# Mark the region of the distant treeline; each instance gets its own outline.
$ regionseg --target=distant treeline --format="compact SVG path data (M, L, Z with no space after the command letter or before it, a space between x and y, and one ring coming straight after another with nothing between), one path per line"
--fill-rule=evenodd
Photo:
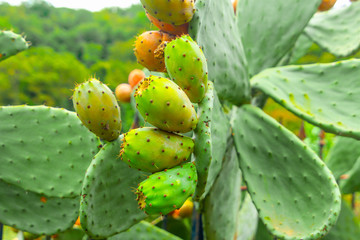
M68 99L71 95L70 88L74 88L74 83L84 81L90 76L95 76L115 88L117 84L127 81L128 73L135 68L140 68L133 53L133 44L137 35L152 28L145 15L143 8L139 5L134 5L127 9L113 8L105 9L99 12L92 12L84 10L76 10L64 8L55 8L45 1L37 0L17 6L12 6L6 3L0 4L0 29L12 30L25 35L27 40L32 43L31 49L0 63L0 105L17 104L40 104L45 103L49 105L71 108L71 103Z

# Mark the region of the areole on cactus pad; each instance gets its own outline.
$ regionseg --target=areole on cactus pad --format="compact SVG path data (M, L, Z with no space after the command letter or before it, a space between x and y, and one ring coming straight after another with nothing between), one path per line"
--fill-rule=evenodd
M157 172L169 168L171 168L187 160L192 152L194 147L194 143L192 139L188 137L166 132L156 128L138 128L130 131L124 135L122 147L120 154L123 161L131 167L147 172Z

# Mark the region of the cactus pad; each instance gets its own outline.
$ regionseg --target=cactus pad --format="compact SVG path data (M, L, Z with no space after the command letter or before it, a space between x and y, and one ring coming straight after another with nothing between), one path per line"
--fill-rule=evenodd
M80 215L81 225L87 234L93 238L105 238L126 230L147 216L138 208L135 198L134 192L139 182L146 178L146 174L135 169L131 169L118 158L121 143L120 138L112 142L107 143L93 159L87 171L83 186L80 210Z
M322 0L303 0L299 1L279 0L243 0L238 2L237 11L237 22L248 62L250 75L254 75L264 69L276 66L281 59L293 46L310 19L316 11L321 1Z
M120 154L123 161L133 168L148 172L156 172L176 166L185 161L190 157L194 147L194 143L191 138L167 132L154 128L138 128L130 131L124 135L122 147Z
M334 141L334 145L330 149L325 162L328 167L332 172L336 179L338 179L344 174L350 170L355 164L357 160L360 155L360 141L355 139L344 137L337 136Z
M237 236L236 240L253 240L256 234L258 222L258 214L256 208L252 202L250 195L247 192L238 215L237 228Z
M36 234L44 234L49 235L64 231L72 226L75 222L78 216L79 201L78 197L72 198L65 198L49 197L35 193L7 183L1 180L0 181L0 222L18 229Z
M331 11L316 14L311 20L305 30L305 34L307 35L322 48L331 53L339 57L344 57L350 55L360 48L360 9L360 2L354 2L349 7L331 10Z
M203 100L199 105L198 111L199 115L199 121L195 131L195 150L194 148L195 161L197 166L198 182L195 194L195 199L199 200L204 198L211 188L222 166L222 163L226 148L226 143L227 139L230 134L230 125L228 120L223 111L212 82L208 81L208 90Z
M140 0L147 12L154 17L161 21L175 25L180 25L184 24L188 22L192 19L195 9L194 8L194 0L170 0L172 1L166 0Z
M344 173L340 179L340 183L339 183L342 194L351 194L360 191L360 157L358 157L357 160L353 166L348 172Z
M357 99L360 94L360 83L359 78L360 60L350 60L327 64L315 64L300 66L292 66L275 68L266 70L252 78L252 86L259 89L268 95L281 105L301 118L323 129L328 132L360 139L360 125L357 123L360 115L360 106ZM346 78L342 77L346 71Z
M88 129L102 139L109 141L113 141L120 135L121 127L121 117L120 108L114 95L110 89L103 83L95 79L92 79L79 85L75 88L73 96L73 104L79 118Z
M84 127L74 113L66 110L41 106L32 107L28 106L14 106L12 107L0 107L0 163L1 167L0 178L4 181L22 188L26 190L55 197L74 197L80 194L84 175L92 157L98 150L99 140Z
M173 81L181 87L185 92L191 101L197 103L201 101L204 97L207 89L208 72L207 63L206 59L202 51L196 43L192 40L190 36L185 36L185 35L170 42L165 49L165 63L167 71Z
M159 128L166 131L181 132L185 133L195 129L198 119L194 107L185 93L181 88L169 79L155 76L150 76L139 83L134 96L135 98L137 108L146 121Z
M195 164L190 162L167 170L150 175L147 179L140 183L136 192L137 196L137 200L141 209L142 209L148 214L158 214L165 215L172 211L181 207L190 195L191 197L194 192L196 185L197 177Z
M249 101L250 95L250 86L248 77L247 64L238 29L235 21L234 12L231 1L219 0L196 0L196 12L192 21L190 22L189 33L202 49L206 57L208 64L209 76L209 80L213 81L216 89L221 100L228 100L233 103L238 104Z
M25 39L20 35L14 33L10 31L6 31L0 30L0 61L5 60L5 59L18 53L21 51L26 50L29 46Z
M228 147L223 166L219 175L209 193L203 201L204 209L203 220L206 239L210 240L225 239L233 239L236 233L237 227L236 225L238 216L238 210L240 209L241 197L241 193L240 189L241 183L241 173L238 165L238 161L236 151L231 140L231 145Z
M307 240L315 240L325 235L336 222L341 206L341 198L339 188L333 176L330 171L314 152L292 133L259 109L249 105L245 105L234 112L232 123L236 147L240 158L240 166L249 192L263 222L272 233L281 239L288 240L302 239Z

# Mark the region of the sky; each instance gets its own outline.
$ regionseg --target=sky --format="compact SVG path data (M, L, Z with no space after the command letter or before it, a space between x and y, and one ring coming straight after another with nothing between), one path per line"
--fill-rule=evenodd
M77 9L82 8L92 11L98 11L104 8L109 7L115 7L113 6L124 8L128 7L134 4L140 3L140 0L110 0L94 1L66 0L46 0L51 4L56 7L64 7ZM25 0L0 0L0 3L5 2L7 2L12 5L18 5ZM349 4L349 0L338 0L336 5L334 6L337 7L341 7L341 6Z

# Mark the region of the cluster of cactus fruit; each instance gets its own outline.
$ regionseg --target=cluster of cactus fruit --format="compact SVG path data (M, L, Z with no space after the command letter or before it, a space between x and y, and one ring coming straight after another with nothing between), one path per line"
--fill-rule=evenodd
M235 12L230 1L226 0L141 0L149 20L161 30L146 32L138 37L135 44L135 54L139 62L154 73L137 83L133 98L137 109L146 122L146 127L132 129L121 136L122 125L119 106L111 90L100 81L93 79L79 85L74 90L73 101L78 117L70 111L42 106L35 107L19 106L0 108L0 196L0 222L37 234L55 234L71 227L79 214L82 228L91 239L178 238L143 221L149 215L164 215L180 207L192 195L196 208L202 215L204 232L207 239L253 239L257 228L247 227L246 220L260 229L264 226L270 234L285 240L318 239L327 234L326 239L336 239L340 232L345 235L343 225L351 214L341 200L340 192L347 193L358 190L358 147L360 136L358 121L360 110L356 100L360 93L359 69L360 61L355 59L326 64L299 65L283 66L294 63L294 57L304 55L310 43L314 42L339 57L348 56L360 47L360 3L355 2L347 8L317 14L321 0L290 1L286 0L238 0ZM325 162L296 136L261 110L268 96L303 119L329 132L344 136L336 144L336 149ZM19 44L3 47L4 35L0 35L0 52L8 51L6 57L19 51ZM341 164L340 156L348 147L357 156ZM57 169L55 174L47 169Z

